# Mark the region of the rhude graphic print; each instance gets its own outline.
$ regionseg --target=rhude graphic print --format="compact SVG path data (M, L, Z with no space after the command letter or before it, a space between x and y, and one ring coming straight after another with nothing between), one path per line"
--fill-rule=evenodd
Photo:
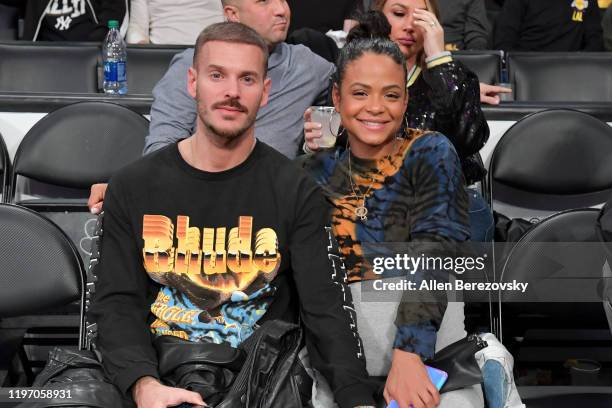
M274 290L269 284L279 269L281 258L278 249L277 233L272 228L261 228L256 234L253 242L253 216L239 216L238 227L231 228L226 235L227 228L201 228L190 226L190 217L181 215L177 217L176 229L170 218L162 215L144 215L142 237L144 244L142 252L144 268L153 280L165 286L160 291L156 300L151 307L151 311L157 318L151 325L153 333L160 335L171 335L194 341L208 340L216 343L227 342L235 347L252 333L254 325L266 311ZM174 248L174 234L178 243Z

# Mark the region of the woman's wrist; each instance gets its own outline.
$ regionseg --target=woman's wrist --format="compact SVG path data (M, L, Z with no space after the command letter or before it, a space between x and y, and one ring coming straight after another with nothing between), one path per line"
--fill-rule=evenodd
M427 68L430 69L434 67L442 64L447 63L452 61L452 55L450 51L442 51L426 58L425 61L427 65Z

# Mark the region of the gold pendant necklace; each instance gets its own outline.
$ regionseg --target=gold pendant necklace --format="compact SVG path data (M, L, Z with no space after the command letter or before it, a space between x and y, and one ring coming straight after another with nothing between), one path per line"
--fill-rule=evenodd
M349 180L353 196L354 196L357 201L359 201L359 195L361 195L361 204L356 206L354 210L354 214L362 221L367 221L368 210L366 206L366 199L372 188L376 179L376 175L383 174L380 168L375 176L370 177L371 181L369 186L365 194L361 194L361 188L357 185L353 183L353 177L351 165L351 155L350 148L348 148L348 160ZM355 187L358 189L360 194L357 194Z
M363 199L362 205L359 206L355 208L354 212L357 217L358 217L363 221L367 221L367 215L368 211L366 207L365 206L365 195Z
M348 141L347 139L348 162L349 180L353 196L359 202L359 196L361 195L361 205L358 204L353 211L356 217L357 217L362 221L367 221L368 210L366 206L366 200L375 182L378 175L384 176L383 172L382 168L378 168L377 173L370 177L371 182L365 194L361 194L361 190L357 183L353 184L353 177L351 165L351 153L350 148L348 145ZM397 137L394 142L393 151L397 152L399 148L397 145ZM358 195L355 186L360 191ZM393 155L389 155L390 161L392 156Z

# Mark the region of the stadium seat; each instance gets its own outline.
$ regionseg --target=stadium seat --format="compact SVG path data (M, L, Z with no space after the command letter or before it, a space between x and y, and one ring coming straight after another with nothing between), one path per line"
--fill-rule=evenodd
M60 45L56 43L37 43L8 42L0 44L0 73L0 92L27 92L82 93L98 93L98 82L96 72L97 63L101 56L100 47L96 44Z
M10 158L4 141L0 133L0 203L5 202L8 198L6 193L9 180L11 173L11 167Z
M68 237L51 221L31 210L18 206L0 203L0 250L3 254L0 258L0 322L0 386L5 385L5 379L15 352L19 353L24 369L28 370L26 357L22 344L23 337L26 327L21 330L6 330L7 321L31 314L46 313L50 310L80 299L80 305L83 305L85 274L82 262L75 247ZM79 345L84 345L83 321L84 315L81 307L79 330ZM13 324L13 328L21 325Z
M128 56L128 66L127 70L128 94L152 94L153 88L166 72L174 55L183 51L186 47L166 47L142 46L130 45L127 50Z
M457 51L453 52L453 58L461 62L478 76L480 82L491 84L499 83L500 79L503 55L501 51L492 50L490 51Z
M612 53L582 52L584 53L572 52L565 53L557 52L540 53L518 52L510 52L507 56L507 64L510 82L514 84L514 97L516 101L559 102L612 102Z
M602 121L584 113L566 109L551 109L531 114L514 124L502 137L494 149L489 168L489 187L493 210L512 218L538 219L566 209L597 206L607 201L612 192L612 128Z
M525 377L536 372L548 371L557 375L545 381L561 385L568 385L558 381L569 381L569 369L566 364L575 359L587 359L599 361L607 371L612 367L612 335L608 327L602 300L602 266L605 261L604 249L600 244L595 227L599 212L597 209L581 209L561 212L542 221L523 236L511 250L501 269L500 282L528 282L530 287L526 294L505 291L500 294L501 337L504 343L515 357L515 369ZM596 399L589 406L612 406L612 393L601 396L589 396ZM549 402L558 397L550 396L533 400L533 406L525 400L526 406L556 407ZM605 382L598 383L593 377L588 385L603 386ZM601 405L602 398L609 405Z
M74 242L86 261L95 220L89 212L86 204L91 184L107 181L117 170L141 156L145 137L148 132L148 121L142 116L122 106L104 102L82 102L61 108L47 115L32 127L19 146L15 156L13 177L10 190L13 203L28 207L44 214L65 230Z

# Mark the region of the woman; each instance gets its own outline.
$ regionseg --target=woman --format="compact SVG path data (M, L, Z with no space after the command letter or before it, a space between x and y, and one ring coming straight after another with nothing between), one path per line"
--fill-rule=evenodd
M374 9L384 14L388 23L382 22L379 13L371 12L365 15L360 22L374 26L377 35L386 35L398 45L407 62L408 75L407 84L410 103L404 117L408 128L435 130L442 133L450 139L459 155L467 184L469 185L481 179L485 172L475 156L487 140L489 135L489 129L480 105L480 90L477 76L451 57L450 52L444 50L444 32L438 20L438 10L435 0L376 0L373 5ZM473 241L490 241L493 229L493 222L490 210L480 195L474 190L469 190L472 236ZM305 114L305 149L315 151L319 148L315 141L320 135L320 125L310 122L309 114Z
M371 25L361 24L351 32L338 60L332 93L335 108L339 112L346 135L346 142L307 158L303 164L323 189L332 207L332 229L344 258L349 281L354 282L376 278L376 274L363 252L364 245L369 243L407 242L416 247L434 242L446 245L467 240L469 236L466 193L459 158L451 143L441 133L408 129L403 127L407 100L407 73L405 57L398 46L387 38L374 35ZM386 401L396 400L402 408L410 406L431 408L439 404L439 394L430 381L421 358L433 357L436 334L446 307L445 299L438 303L419 303L412 300L400 304L395 321L398 327L393 346L394 351L384 393Z

